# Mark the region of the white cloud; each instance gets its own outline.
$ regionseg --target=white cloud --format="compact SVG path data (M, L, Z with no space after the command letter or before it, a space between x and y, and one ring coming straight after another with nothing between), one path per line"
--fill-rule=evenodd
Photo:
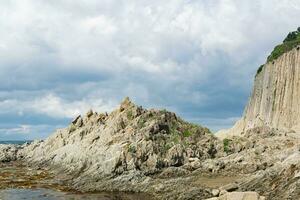
M256 68L265 61L267 55L277 43L281 42L286 33L299 27L300 4L298 0L251 0L246 1L234 0L205 0L201 1L191 0L154 1L142 0L57 0L50 1L22 0L0 1L0 55L0 115L13 115L22 119L31 114L43 115L59 119L69 118L86 111L91 107L99 111L109 111L125 96L130 96L142 105L172 108L191 119L198 115L203 115L203 120L210 118L230 118L241 113L250 89ZM219 121L210 121L210 126L219 127L224 125Z
M86 112L90 109L93 109L97 111L102 112L111 111L113 107L114 107L112 103L108 102L106 105L101 99L84 99L77 101L73 101L69 102L65 101L57 96L53 95L54 94L50 94L41 98L35 99L34 103L30 106L29 107L35 111L35 112L45 114L54 117L70 118L75 117Z
M98 112L102 112L111 111L114 107L116 105L111 102L105 102L99 98L96 99L92 98L71 101L67 101L53 94L48 94L48 95L37 97L33 99L25 100L10 99L8 100L0 101L0 114L15 113L22 116L24 113L39 114L43 114L55 118L73 118L81 114L85 114L89 109L93 109Z
M31 126L29 125L19 125L18 127L8 128L0 128L0 132L6 134L6 135L15 134L25 134L25 135L30 133L31 131Z

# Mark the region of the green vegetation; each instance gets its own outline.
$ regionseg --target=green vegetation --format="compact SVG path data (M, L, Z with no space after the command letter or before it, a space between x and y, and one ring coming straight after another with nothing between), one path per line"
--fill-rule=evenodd
M131 144L130 146L129 144L128 151L128 152L132 153L136 153L136 147Z
M172 131L171 129L171 141L175 144L179 144L180 140L179 132L177 130L173 129Z
M130 109L127 113L127 118L130 120L134 119L133 118L133 114L131 110Z
M161 114L165 114L169 112L165 109L164 109L160 110L160 112Z
M166 143L163 150L165 154L173 145L169 143Z
M229 145L231 140L229 139L225 139L223 140L224 152L229 153L230 151Z
M70 133L75 131L76 130L76 126L73 124L71 124L69 128L69 131Z
M258 69L256 75L258 75L262 70L264 66L265 65L261 65Z
M285 53L291 50L300 44L300 26L297 30L297 31L290 32L285 39L284 39L282 44L276 46L267 59L267 62L271 62L275 60ZM257 76L263 69L264 65L261 65L258 69L256 75Z
M267 62L271 62L275 60L283 54L289 51L295 47L300 44L300 26L297 30L297 31L290 32L284 40L282 44L276 46L270 55L268 56L267 61Z
M139 130L140 129L144 127L146 122L144 118L140 118L137 125L138 125Z
M184 138L185 137L188 137L192 135L192 134L189 130L185 130L183 133Z

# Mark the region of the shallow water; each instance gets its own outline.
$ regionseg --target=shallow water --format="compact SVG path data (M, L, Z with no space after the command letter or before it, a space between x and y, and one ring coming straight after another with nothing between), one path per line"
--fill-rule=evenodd
M40 169L40 170L35 169L22 165L22 163L13 162L11 163L0 163L0 200L82 200L95 200L147 200L152 199L148 195L142 194L122 193L118 192L110 193L106 192L96 193L80 193L72 190L63 184L60 180L55 178L45 170Z
M6 141L0 140L0 144L9 144L22 145L26 143L30 143L33 141L31 140L16 140Z
M0 200L84 200L138 200L144 200L143 196L141 196L137 194L113 194L106 193L90 194L86 194L61 192L53 190L47 189L38 188L36 189L10 189L0 190Z

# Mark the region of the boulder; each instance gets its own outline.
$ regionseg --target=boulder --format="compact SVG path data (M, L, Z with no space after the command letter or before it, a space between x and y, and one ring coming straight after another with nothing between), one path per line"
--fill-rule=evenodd
M261 196L256 192L229 192L219 197L216 197L208 199L206 200L262 200L266 199L262 196Z

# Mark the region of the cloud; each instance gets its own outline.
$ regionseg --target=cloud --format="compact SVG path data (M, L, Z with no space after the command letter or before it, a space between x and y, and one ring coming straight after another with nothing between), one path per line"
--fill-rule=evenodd
M38 114L43 114L55 118L73 118L88 111L89 109L93 109L104 112L107 111L111 111L113 107L113 103L107 102L106 104L100 99L85 99L77 100L69 102L53 94L48 94L48 95L35 98L36 99L22 100L22 101L15 99L0 101L0 114L10 113L14 112L19 115L23 115L25 111L26 112L32 112Z
M4 133L5 134L9 135L13 133L14 134L26 134L30 133L30 127L32 126L28 125L20 125L19 127L9 128L0 128L0 132Z
M26 140L39 139L43 139L48 136L49 132L53 132L56 129L61 128L64 126L62 125L51 126L42 124L38 125L16 124L18 125L1 125L0 132L0 140Z
M249 95L255 72L259 65L265 62L266 57L277 43L281 42L285 35L299 26L300 6L298 0L254 0L250 1L228 0L213 0L195 1L175 0L170 2L138 0L100 0L85 0L44 1L26 0L22 1L10 0L1 3L0 10L0 55L0 118L5 124L9 120L18 128L20 124L37 125L39 123L53 127L66 124L70 118L91 108L101 111L111 111L124 96L130 96L139 104L149 107L164 107L177 112L187 120L198 118L197 122L207 124L214 129L230 126L232 120L225 124L221 120L240 116ZM52 129L48 127L45 131L49 134ZM37 132L30 137L40 137Z

